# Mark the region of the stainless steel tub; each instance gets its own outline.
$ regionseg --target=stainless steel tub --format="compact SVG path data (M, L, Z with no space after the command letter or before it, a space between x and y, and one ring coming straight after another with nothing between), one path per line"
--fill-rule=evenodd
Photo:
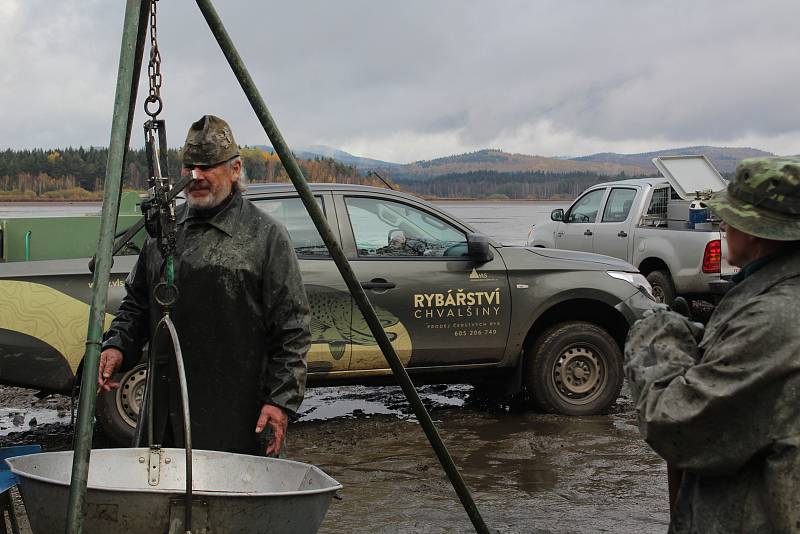
M293 461L210 451L194 450L193 455L193 533L246 533L303 534L316 532L321 524L334 493L343 486L315 466ZM185 467L185 449L97 449L92 451L88 482L87 507L84 529L86 534L118 532L128 534L181 532L184 513ZM6 460L19 480L19 486L34 534L64 533L71 475L72 451L29 455Z

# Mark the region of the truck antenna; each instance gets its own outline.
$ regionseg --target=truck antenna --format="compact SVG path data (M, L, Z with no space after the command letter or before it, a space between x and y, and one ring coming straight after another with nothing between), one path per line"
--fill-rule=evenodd
M372 170L367 173L366 177L373 176L377 177L380 180L391 190L396 191L396 189L385 179L380 175L376 171Z

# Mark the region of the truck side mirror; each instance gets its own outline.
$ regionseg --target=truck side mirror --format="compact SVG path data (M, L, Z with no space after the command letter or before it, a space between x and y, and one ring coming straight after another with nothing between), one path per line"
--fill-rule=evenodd
M550 216L551 220L556 221L563 221L564 214L564 210L560 208L552 211Z
M493 252L487 236L480 234L471 233L467 234L468 256L470 259L478 263L485 263L493 259Z

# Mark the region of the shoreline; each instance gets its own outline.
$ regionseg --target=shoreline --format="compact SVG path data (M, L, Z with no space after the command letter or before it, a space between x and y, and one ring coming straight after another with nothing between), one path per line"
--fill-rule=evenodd
M51 204L55 203L68 204L102 204L102 198L98 199L67 200L59 199L50 199L32 200L28 199L20 200L14 200L0 199L0 204L27 205L33 206L41 204Z
M434 203L459 202L505 203L514 202L518 203L533 202L572 203L574 199L495 199L464 197L462 198L424 198L423 200ZM53 199L39 199L35 200L25 199L15 200L4 199L0 198L0 205L6 204L18 206L31 206L53 204L57 203L64 204L102 204L102 198L98 199L77 199L73 200Z
M571 203L576 199L511 199L513 198L505 199L470 198L425 198L426 201L435 203L444 202L472 202L495 203L499 203L516 202L520 203L527 202L543 202L566 203Z

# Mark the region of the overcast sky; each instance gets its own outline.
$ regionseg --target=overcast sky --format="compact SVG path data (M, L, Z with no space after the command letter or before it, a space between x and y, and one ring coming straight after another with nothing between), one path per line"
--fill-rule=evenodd
M529 1L407 0L396 2L366 0L273 1L217 0L216 6L290 147L324 144L359 155L401 163L487 148L549 156L578 155L607 151L630 153L699 144L755 147L781 154L800 153L800 31L800 2L795 0ZM0 0L0 148L108 145L125 1L117 0ZM268 142L193 1L161 0L158 5L165 113L171 145L180 146L189 123L208 112L229 120L239 144L264 144ZM133 144L141 145L142 106L137 106Z

